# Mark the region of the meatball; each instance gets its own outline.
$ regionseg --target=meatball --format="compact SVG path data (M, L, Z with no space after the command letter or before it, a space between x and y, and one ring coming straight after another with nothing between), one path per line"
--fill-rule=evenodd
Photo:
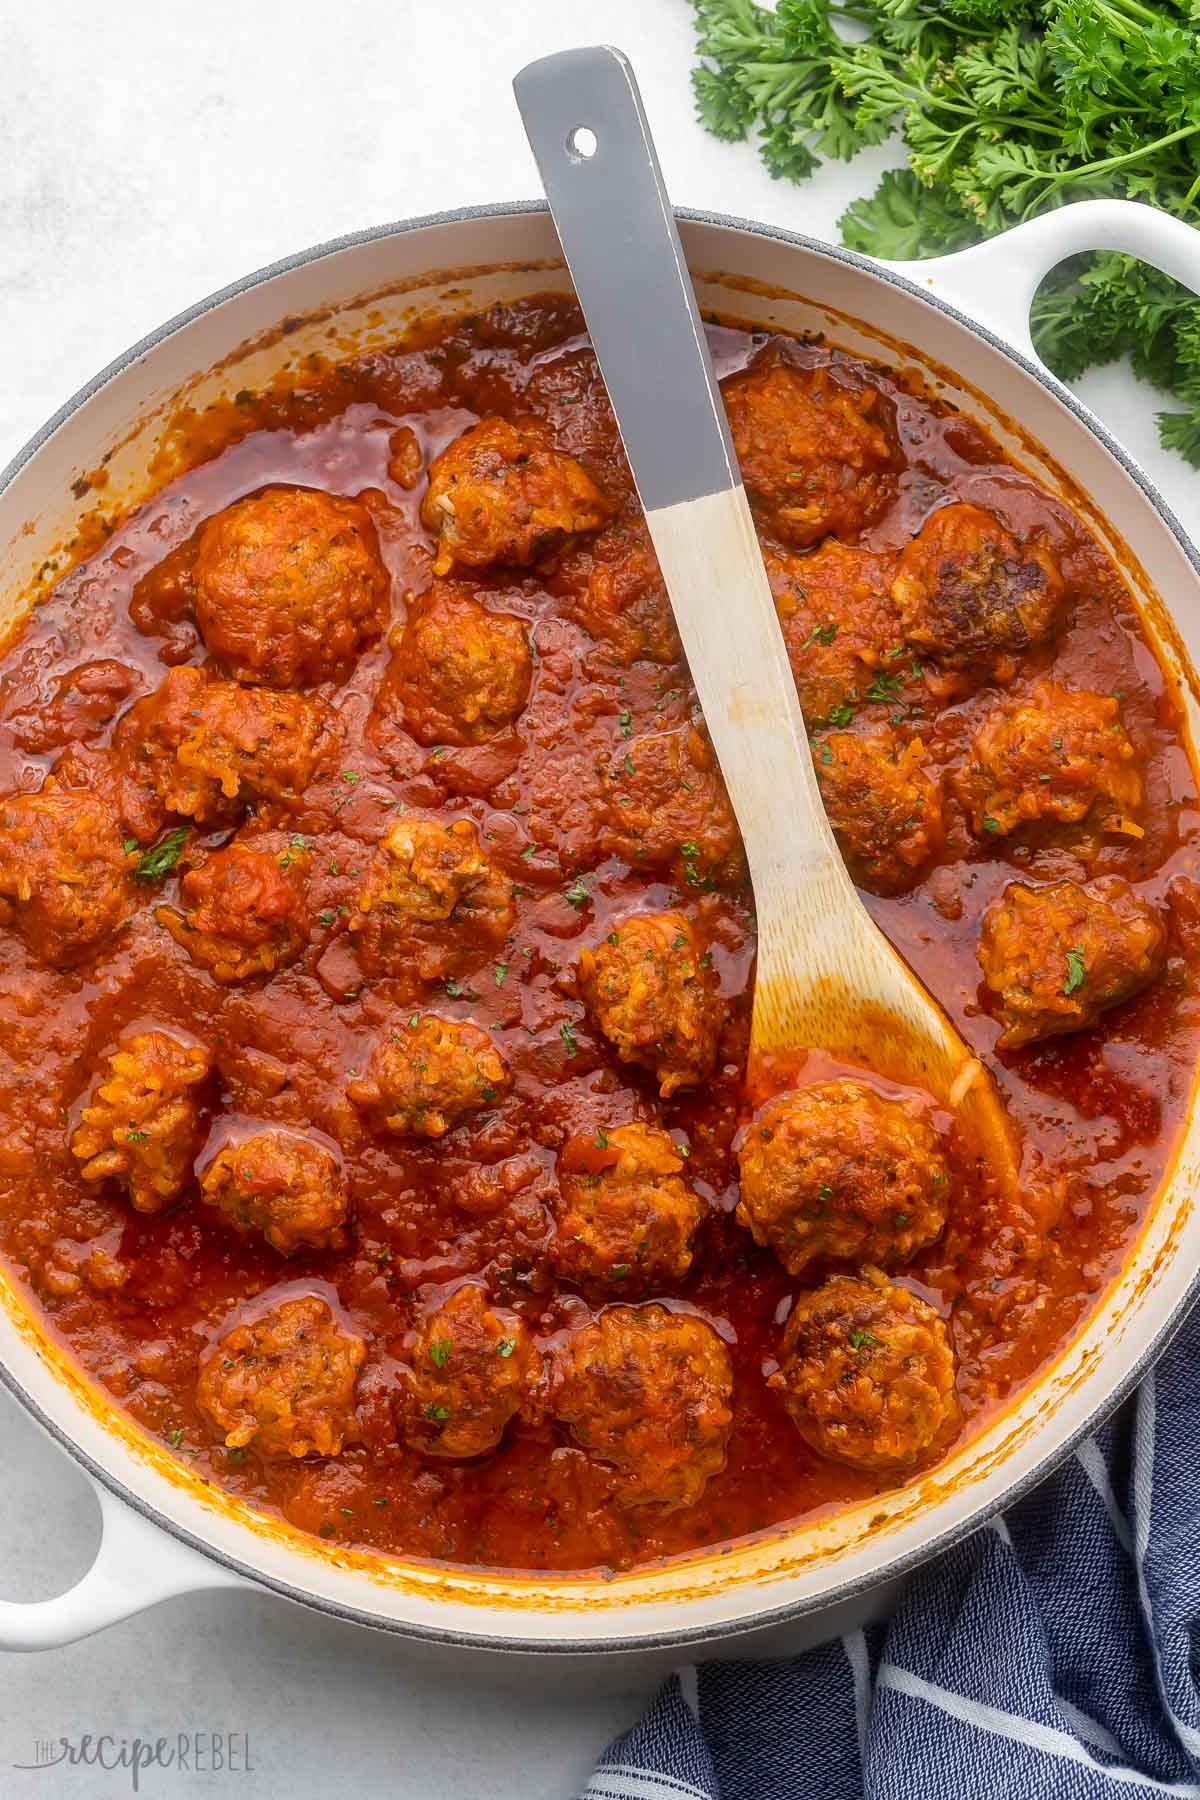
M405 815L394 822L380 842L348 923L357 938L362 965L372 973L394 973L420 961L421 930L435 926L443 946L452 934L462 945L486 949L501 945L513 925L512 883L483 855L474 823L459 817L448 826L417 815Z
M892 591L908 641L946 667L1001 681L1011 679L1023 654L1053 638L1061 622L1064 582L1055 560L1044 544L1035 539L1023 545L988 512L969 504L954 504L935 511L902 553Z
M126 1186L133 1209L145 1213L159 1212L178 1198L190 1179L203 1130L199 1090L211 1071L212 1057L202 1045L181 1042L164 1031L150 1030L122 1039L82 1111L69 1145L85 1181L118 1180Z
M939 1236L945 1224L950 1175L937 1133L902 1102L883 1098L862 1083L842 1078L785 1091L765 1104L744 1132L738 1151L741 1199L735 1216L761 1246L771 1249L790 1274L799 1274L813 1258L831 1257L882 1262L901 1262Z
M944 1448L959 1424L955 1359L947 1328L931 1306L907 1290L889 1283L878 1271L866 1270L859 1276L836 1275L798 1299L785 1326L778 1369L767 1382L778 1393L803 1438L821 1454L876 1475L894 1478L926 1459L935 1447Z
M783 556L766 551L765 563L804 718L810 727L847 723L853 710L863 702L880 670L886 677L895 673L904 642L889 591L895 559L828 540L807 556Z
M489 610L465 588L443 582L412 606L388 674L387 683L401 710L406 729L422 744L474 744L484 741L515 721L528 701L532 677L532 661L525 621L509 613Z
M534 1351L527 1329L515 1312L490 1305L485 1287L475 1281L464 1283L422 1320L410 1352L411 1374L403 1406L403 1433L410 1446L428 1455L452 1458L473 1458L496 1448L509 1422L521 1411L533 1379Z
M696 887L728 875L741 864L741 842L730 802L709 743L695 728L689 726L644 735L632 741L613 763L606 777L603 847L637 869L668 868L678 863L686 883Z
M352 1079L346 1091L355 1104L377 1116L386 1130L401 1136L439 1138L478 1110L499 1098L510 1085L510 1073L488 1032L468 1021L452 1021L428 1012L398 1024L373 1048L366 1077Z
M779 362L735 375L722 384L723 397L746 491L761 523L786 544L803 549L829 534L856 535L880 515L895 493L898 462L892 438L890 411L875 388L856 386L827 367L802 368Z
M611 515L613 507L579 462L554 448L549 430L530 418L516 424L494 416L478 423L452 442L430 463L428 488L421 505L421 522L438 538L434 573L444 576L456 563L476 568L499 563L526 567L539 563L575 535L599 528Z
M234 983L275 971L298 958L308 940L308 920L303 884L308 859L304 849L295 845L279 855L234 842L207 857L184 875L182 885L183 913L167 907L158 908L155 916L196 963L208 968L217 982Z
M134 911L131 855L123 846L118 822L94 794L46 786L40 793L12 795L0 800L0 924L15 931L40 961L54 968L69 968L86 960L101 950Z
M705 1213L704 1203L681 1178L684 1162L674 1141L661 1129L631 1124L568 1140L559 1158L559 1197L556 1209L557 1234L552 1255L560 1277L577 1284L607 1287L628 1295L637 1295L684 1281L691 1265L693 1240Z
M161 823L164 809L208 826L231 823L250 805L290 805L300 797L315 772L326 715L320 704L304 696L247 689L233 682L210 680L201 669L182 667L171 670L156 692L133 706L120 723L113 741L119 768L131 793L124 810L138 836L151 836Z
M854 881L876 893L894 894L911 887L943 839L943 826L940 790L921 767L924 747L919 738L905 744L889 726L865 733L838 732L829 734L814 748L814 763L826 812Z
M696 1315L669 1311L661 1305L634 1307L619 1305L606 1308L596 1319L573 1334L559 1353L551 1377L551 1409L581 1447L617 1472L618 1491L627 1504L691 1505L699 1499L709 1479L724 1467L732 1419L733 1374L728 1351L713 1327Z
M996 1011L1004 1025L997 1046L1007 1049L1092 1026L1103 1011L1131 997L1159 974L1165 957L1166 929L1160 914L1121 878L1113 875L1084 887L1068 881L1035 888L1011 882L983 915L977 953L987 986L998 997Z
M201 1357L196 1404L232 1450L252 1446L265 1457L336 1456L354 1425L355 1383L366 1356L366 1342L337 1321L328 1303L317 1295L305 1294L281 1301L225 1332Z
M626 666L640 659L668 665L683 655L673 613L646 525L640 514L635 518L622 517L564 559L551 586L563 595L563 610L604 646L613 661Z
M1130 816L1140 807L1143 789L1136 751L1122 728L1118 699L1042 681L1035 685L1028 700L1010 702L990 711L974 738L968 760L957 779L957 791L977 835L1002 836L1032 822L1079 823L1093 813L1103 829L1140 837L1143 831Z
M346 1225L350 1210L349 1190L340 1160L333 1151L306 1135L282 1128L266 1127L224 1145L203 1171L200 1182L201 1195L233 1228L242 1233L258 1233L285 1257L304 1247L320 1250L342 1249L349 1241Z
M668 912L631 915L597 947L580 952L579 979L582 996L599 1030L614 1047L620 1060L647 1067L657 1077L663 1098L706 1079L714 1068L725 1011L708 952L702 952L693 927L681 913Z
M358 502L307 488L278 486L240 500L207 520L198 535L193 575L197 624L210 654L238 681L281 688L345 679L360 652L379 637L387 621L390 584L371 517Z

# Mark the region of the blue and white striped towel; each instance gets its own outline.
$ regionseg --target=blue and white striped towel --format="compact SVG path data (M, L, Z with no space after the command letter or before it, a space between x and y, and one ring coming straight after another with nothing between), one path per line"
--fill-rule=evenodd
M1198 1311L1136 1395L1054 1475L1010 1511L918 1573L892 1620L787 1661L712 1664L671 1677L640 1724L609 1746L583 1800L985 1800L1128 1800L1135 1791L1200 1797L1200 1315Z

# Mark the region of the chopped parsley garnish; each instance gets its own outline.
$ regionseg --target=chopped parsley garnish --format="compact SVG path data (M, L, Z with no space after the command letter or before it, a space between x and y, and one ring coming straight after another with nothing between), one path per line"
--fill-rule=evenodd
M498 988L503 985L508 970L509 964L505 961L498 961L494 966L493 972L495 986Z
M581 875L577 875L572 883L565 891L565 897L573 907L581 908L590 900L590 893L585 881Z
M327 926L332 924L335 920L336 914L332 909L324 909L317 914L318 921L322 924Z
M445 1367L450 1357L451 1351L451 1342L447 1339L436 1339L429 1345L427 1353L430 1359L437 1368L441 1369Z
M423 1416L428 1420L435 1422L444 1422L449 1416L449 1411L445 1406L431 1401L423 1409Z
M1081 948L1075 947L1066 950L1067 974L1062 986L1063 995L1071 995L1083 984L1087 972L1084 954Z
M865 693L866 701L876 703L892 699L898 694L901 686L901 676L897 673L876 672Z
M513 1355L516 1347L515 1339L503 1338L496 1343L496 1354L503 1359L507 1359Z
M134 871L138 878L149 881L161 880L173 870L180 857L187 838L187 829L179 828L170 832L160 843L141 855Z
M140 840L135 836L128 836L122 842L122 852L127 855L138 849Z
M567 1019L560 1022L560 1034L569 1056L573 1057L577 1054L578 1046L571 1020Z
M981 823L984 831L993 834L998 833L1002 830L1001 822L991 815L985 813L982 817Z
M618 1279L625 1277L629 1274L631 1266L629 1263L619 1263L613 1265L611 1269L611 1274L613 1278Z
M878 1341L873 1334L858 1328L852 1328L848 1333L848 1339L852 1348L856 1349L873 1347Z
M603 1149L609 1147L609 1137L604 1129L601 1125L597 1130L594 1142L596 1147Z
M842 701L831 708L827 716L827 723L838 728L848 725L854 716L855 707L850 701Z
M622 708L618 715L618 722L622 737L628 739L632 733L632 711L628 708Z

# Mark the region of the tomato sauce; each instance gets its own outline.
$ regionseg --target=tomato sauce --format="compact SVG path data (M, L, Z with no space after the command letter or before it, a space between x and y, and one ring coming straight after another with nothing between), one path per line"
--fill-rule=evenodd
M115 1403L212 1482L328 1540L465 1565L554 1570L618 1569L756 1533L870 1496L877 1484L810 1451L765 1383L798 1282L736 1225L732 1143L741 1120L755 933L750 890L677 888L601 855L596 831L602 772L637 732L687 722L695 701L683 664L622 663L571 619L561 573L477 576L474 586L529 622L536 664L531 700L513 729L482 745L425 749L373 708L390 652L380 643L329 696L340 744L286 824L308 841L314 930L306 956L265 983L221 988L155 924L154 904L175 899L176 877L154 885L114 946L80 971L45 969L12 934L0 934L0 1251L54 1335ZM1180 710L1118 572L1075 516L1010 464L987 433L892 372L870 376L895 407L905 467L895 503L861 540L873 549L901 547L945 496L1004 506L1016 532L1044 532L1076 597L1068 630L1018 674L1014 693L1048 671L1063 684L1117 693L1146 778L1145 838L1111 842L1083 869L1072 829L984 845L953 825L936 863L911 893L867 905L994 1073L1027 1149L1051 1175L1037 1209L964 1190L943 1238L895 1274L950 1320L967 1431L1057 1352L1114 1273L1168 1167L1191 1094L1199 1034L1192 913L1179 905L1180 879L1197 876L1197 792ZM389 443L410 426L428 459L482 414L539 415L636 523L637 505L601 382L573 305L545 297L425 331L391 352L375 351L190 420L176 437L180 468L35 610L0 660L0 790L35 789L67 742L106 743L115 713L160 682L167 664L205 661L196 629L164 606L152 571L213 512L272 481L363 497L392 575L394 624L430 580L431 542L417 519L420 494L389 479ZM690 1278L666 1303L700 1311L728 1343L735 1370L735 1418L727 1466L690 1509L614 1508L609 1477L550 1424L516 1424L496 1454L465 1464L424 1460L397 1440L394 1401L406 1334L428 1287L479 1271L547 1346L589 1314L586 1300L556 1285L547 1260L556 1151L569 1136L630 1118L662 1123L690 1147L687 1175L710 1204ZM516 927L503 953L431 997L444 1015L485 1024L513 1069L513 1089L485 1117L433 1144L373 1133L344 1091L399 1002L390 982L360 979L344 931L369 853L399 806L473 818L489 856L518 883ZM201 1038L216 1058L215 1132L249 1119L313 1129L341 1147L356 1209L349 1249L290 1258L234 1233L191 1199L156 1217L132 1214L122 1193L80 1181L67 1138L100 1061L123 1032L150 1024ZM1076 879L1120 871L1173 921L1164 976L1089 1032L997 1056L974 953L983 908L1013 876ZM357 1434L338 1458L270 1461L220 1445L193 1402L198 1355L248 1300L293 1286L326 1294L371 1346L358 1388ZM683 908L705 928L730 1012L717 1077L704 1089L659 1102L653 1082L619 1062L588 1020L574 982L577 952L634 905ZM943 706L906 657L887 697L860 714L923 738L931 769L954 765L995 689ZM713 326L710 341L723 374L761 352L761 339ZM788 349L803 364L840 356L819 342ZM104 666L84 683L62 679L86 663Z

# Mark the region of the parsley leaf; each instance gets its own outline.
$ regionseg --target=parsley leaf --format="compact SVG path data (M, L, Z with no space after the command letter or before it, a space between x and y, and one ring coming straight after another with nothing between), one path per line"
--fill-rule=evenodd
M148 881L157 881L163 879L173 870L179 859L187 838L186 828L177 828L167 834L161 842L143 853L139 859L134 872L137 878Z
M1081 948L1074 947L1066 950L1067 974L1062 985L1062 994L1069 996L1082 986L1087 974L1085 957Z

